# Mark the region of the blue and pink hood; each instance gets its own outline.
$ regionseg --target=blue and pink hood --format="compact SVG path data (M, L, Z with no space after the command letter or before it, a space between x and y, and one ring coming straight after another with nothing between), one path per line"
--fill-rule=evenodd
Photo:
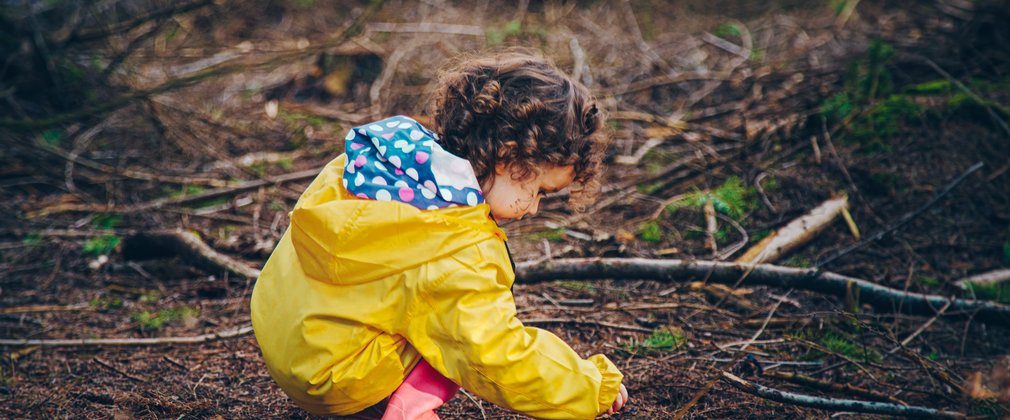
M351 129L345 140L346 164L344 169L343 184L348 191L361 198L385 201L401 201L423 210L457 206L475 206L485 201L471 165L468 161L444 150L437 142L438 136L411 118L404 116L395 116Z

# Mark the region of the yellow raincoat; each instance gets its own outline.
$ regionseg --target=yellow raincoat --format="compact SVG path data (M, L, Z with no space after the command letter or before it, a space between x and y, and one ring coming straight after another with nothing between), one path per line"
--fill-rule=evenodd
M491 402L538 418L592 418L606 411L616 398L623 376L603 354L583 359L552 332L525 326L518 319L511 289L515 277L504 242L505 235L489 217L487 204L423 211L405 203L357 199L349 194L340 184L346 155L342 155L328 165L303 194L291 215L291 224L261 273L252 295L251 314L255 334L271 376L298 405L317 415L350 415L378 403L394 392L421 357L453 382Z

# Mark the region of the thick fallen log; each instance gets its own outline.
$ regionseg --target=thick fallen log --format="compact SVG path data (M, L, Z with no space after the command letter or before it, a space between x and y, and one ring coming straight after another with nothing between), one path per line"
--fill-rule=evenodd
M854 412L891 415L921 418L948 418L959 419L968 418L964 413L945 411L919 406L904 406L899 404L819 397L788 392L770 388L744 380L730 373L721 372L721 380L744 392L763 398L778 402L835 411Z
M891 288L860 279L829 272L764 264L758 265L708 261L660 260L637 258L580 258L551 260L536 264L524 263L517 264L517 281L523 283L535 283L562 279L571 280L606 279L647 279L665 282L686 282L706 278L712 282L733 285L760 285L805 290L834 295L843 298L847 295L859 297L861 303L868 303L881 312L899 311L910 314L933 316L949 302L950 306L944 316L972 316L974 320L991 324L1010 326L1010 306L981 300L949 298L942 296L907 292Z

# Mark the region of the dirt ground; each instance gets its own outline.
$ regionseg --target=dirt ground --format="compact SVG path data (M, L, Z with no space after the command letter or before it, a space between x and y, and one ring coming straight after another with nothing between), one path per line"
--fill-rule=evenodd
M354 125L400 112L423 118L423 100L439 65L463 53L515 45L541 51L591 88L609 114L613 140L602 195L585 213L572 213L561 193L545 199L540 216L504 225L517 264L576 257L630 257L733 261L764 237L840 192L848 193L852 218L867 244L819 266L857 240L840 217L802 247L773 263L793 267L818 267L907 292L971 298L953 283L969 275L1010 268L1010 57L1000 41L1010 41L1001 2L750 2L523 2L518 6L488 2L303 2L211 2L69 50L78 62L93 62L93 70L116 64L91 94L96 104L189 76L193 80L111 109L102 109L44 126L0 125L0 339L192 337L247 326L252 280L154 242L146 233L178 228L197 233L211 248L250 267L260 267L287 226L287 213L318 168L341 152L344 133ZM804 407L758 398L717 379L722 369L770 388L808 395L920 406L986 418L1010 418L1010 321L981 323L972 314L937 308L935 313L913 315L872 307L851 292L841 296L761 286L722 287L698 277L670 282L617 278L516 285L514 292L521 320L559 335L582 355L605 353L623 371L632 402L614 418L669 418L688 405L687 418L874 417L864 414ZM272 383L251 333L194 344L0 347L0 416L11 418L309 418ZM438 411L444 418L523 418L462 392ZM985 163L921 213L915 212L975 162ZM718 203L713 252L701 196ZM975 289L979 298L1010 305L1010 288ZM878 239L870 239L912 213L915 217Z

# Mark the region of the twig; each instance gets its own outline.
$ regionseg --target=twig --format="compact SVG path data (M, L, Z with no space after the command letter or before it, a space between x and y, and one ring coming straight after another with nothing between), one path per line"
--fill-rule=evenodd
M232 186L213 189L197 194L178 197L169 197L152 200L147 202L119 207L106 205L72 204L66 204L51 206L30 214L29 217L38 217L54 213L69 212L91 212L114 213L125 213L146 211L171 206L210 199L259 188L265 186L312 178L319 174L321 167L307 170L296 172L268 178L248 181Z
M76 339L0 339L0 346L27 346L60 347L101 346L137 346L167 344L198 344L217 340L245 336L253 331L251 325L247 325L229 330L195 336L181 337L135 338Z
M812 377L793 372L763 372L762 376L770 378L783 380L810 387L815 389L831 391L858 395L864 397L882 401L888 401L907 406L907 403L891 396L882 394L857 386L847 383L842 384L823 381Z
M138 377L123 371L101 358L96 356L93 360L100 365L109 369L129 379L139 382L148 382L148 379Z
M860 279L825 271L777 266L768 264L743 264L710 261L660 260L637 258L576 258L572 259L556 259L535 264L521 263L517 265L517 280L523 283L533 283L555 280L559 278L578 280L607 278L612 279L648 279L665 282L686 282L708 276L710 281L733 285L749 270L749 275L740 283L798 289L830 294L844 298L848 290L859 290L861 301L882 310L891 311L900 305L902 312L913 314L934 315L939 307L950 301L952 306L946 315L962 315L971 314L983 322L1006 325L1010 323L1010 306L986 301L958 299L950 299L944 296L905 292Z
M461 392L472 402L477 406L481 413L482 419L486 420L487 416L481 402L474 398L470 393L465 390L461 389Z
M951 82L957 87L981 105L985 107L989 116L995 120L1002 128L1007 135L1010 136L1010 126L992 110L991 106L988 105L988 101L984 100L968 88L961 82L953 77L934 62L926 57L924 62Z
M984 163L980 161L969 168L953 180L941 190L938 192L927 202L914 211L907 213L895 222L865 240L852 244L831 256L815 264L816 268L822 267L847 254L870 243L877 241L887 234L902 226L915 218L933 205L964 180L968 176L983 167Z
M63 306L61 305L35 305L4 308L0 308L0 314L28 313L51 312L87 311L95 309L86 304L78 304L76 305Z
M911 417L946 418L962 419L967 417L964 413L945 411L919 406L905 406L889 403L817 397L778 390L747 381L727 372L721 372L721 379L737 389L756 396L778 402L828 410L904 416Z
M545 318L543 319L537 319L523 320L522 322L529 325L556 324L571 324L594 325L602 327L639 332L651 333L654 330L641 327L630 325L610 323L610 322L591 320L581 320L561 318Z
M723 374L737 365L745 356L747 348L754 343L762 335L770 321L781 304L791 291L791 290L778 300L769 312L758 331L736 351L732 360L721 369L716 369L716 371ZM709 380L692 398L688 403L678 409L674 414L674 419L679 420L683 419L697 402L712 389L720 377L717 375Z
M939 317L943 315L950 306L952 302L948 301L936 314L911 334L903 340L901 341L899 345L891 349L887 354L893 354L901 348L906 346L910 342L931 326Z
M180 229L174 230L145 232L130 238L131 241L143 241L155 243L163 247L174 250L187 259L192 261L197 265L210 270L222 270L233 273L248 279L255 279L259 277L260 271L226 255L218 252L209 246L192 232Z
M134 101L195 84L207 79L239 72L247 72L257 68L275 66L279 63L288 63L301 58L311 56L346 41L351 35L356 33L361 24L381 6L382 1L371 3L363 12L347 25L341 28L340 34L331 40L308 48L292 51L286 51L257 62L250 63L231 60L199 71L191 75L167 81L151 88L136 90L105 101L100 104L40 119L22 118L0 118L0 127L8 127L16 129L26 129L47 127L113 111L129 104Z

